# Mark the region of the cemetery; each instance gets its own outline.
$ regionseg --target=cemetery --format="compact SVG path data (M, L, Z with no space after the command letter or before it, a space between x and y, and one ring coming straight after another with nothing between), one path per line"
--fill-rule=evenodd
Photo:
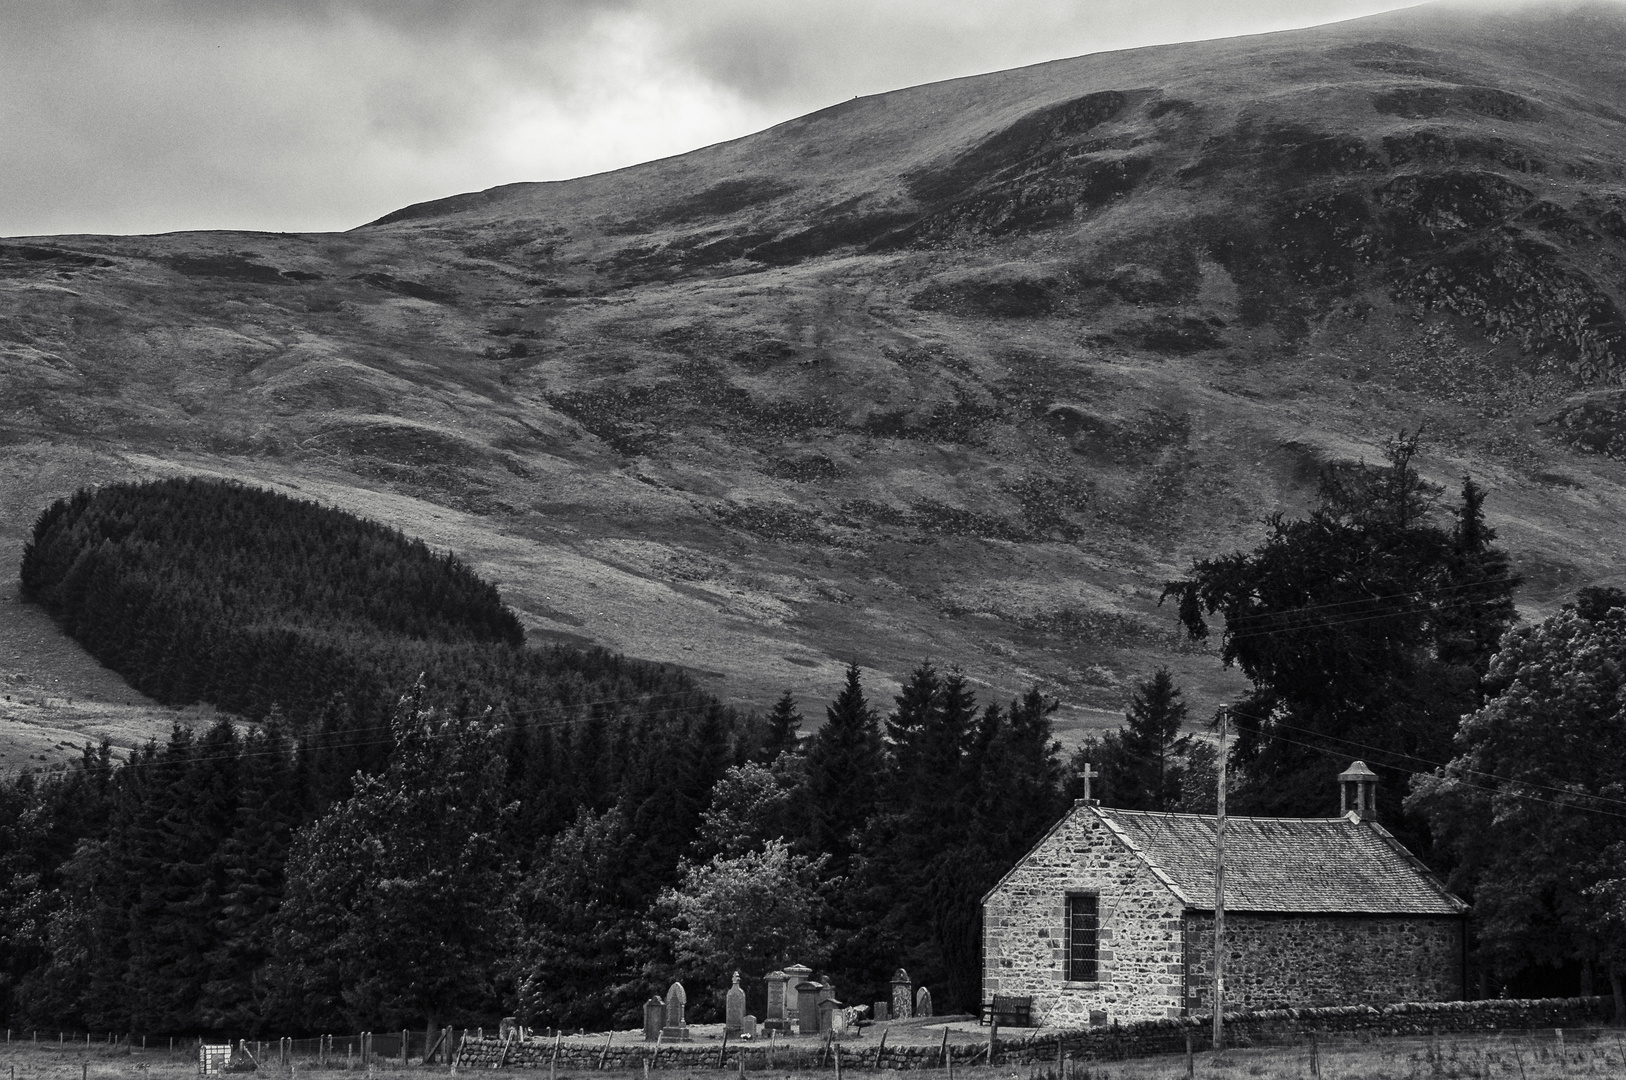
M838 1037L831 1033L759 1034L757 1039L733 1038L724 1024L689 1025L689 1042L646 1041L641 1031L564 1034L529 1033L517 1028L494 1036L466 1035L456 1053L456 1068L548 1070L550 1074L590 1071L645 1072L666 1069L730 1072L844 1070L942 1070L1025 1067L1053 1078L1102 1074L1079 1071L1087 1065L1208 1052L1207 1017L1185 1017L1091 1027L1005 1031L966 1015L942 1017L911 1017L861 1024ZM1229 1047L1307 1048L1321 1040L1371 1046L1378 1039L1425 1039L1432 1048L1440 1038L1487 1040L1495 1046L1541 1035L1580 1042L1595 1040L1612 1004L1607 998L1493 1000L1269 1010L1226 1015Z
M943 1064L985 1053L991 1032L970 1014L934 1016L930 987L914 985L904 968L893 973L889 998L854 1006L838 999L833 983L804 965L791 965L763 977L767 1012L761 1017L745 1012L747 996L738 971L725 997L725 1019L722 1023L694 1024L687 1023L687 990L675 981L664 996L646 1001L642 1030L592 1033L530 1032L510 1017L496 1035L468 1034L460 1041L457 1058L460 1065L581 1069L652 1068L837 1068L843 1054L852 1063L867 1062L869 1067L909 1068Z

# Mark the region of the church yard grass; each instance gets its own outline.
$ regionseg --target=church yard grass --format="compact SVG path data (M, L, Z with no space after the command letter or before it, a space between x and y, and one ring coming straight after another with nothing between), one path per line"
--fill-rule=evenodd
M1191 1064L1195 1080L1433 1080L1565 1080L1626 1075L1626 1042L1619 1031L1608 1029L1564 1030L1561 1042L1555 1029L1430 1037L1362 1035L1308 1038L1292 1046L1240 1047L1218 1053L1195 1051ZM198 1076L197 1049L54 1045L14 1042L0 1051L0 1078L22 1080L106 1080L141 1077L151 1080L179 1080ZM1189 1075L1184 1053L1120 1061L1076 1060L1056 1065L956 1064L954 1069L875 1070L859 1063L877 1040L867 1037L845 1043L843 1072L901 1080L1171 1080ZM343 1075L454 1075L445 1064L403 1066L398 1059L378 1057L368 1066L353 1058L348 1069L342 1058L325 1066L297 1057L292 1070L271 1058L257 1071L260 1076ZM823 1069L766 1067L766 1059L748 1055L745 1072L770 1080L790 1080L834 1074L833 1060ZM553 1080L629 1080L643 1077L643 1069L560 1069ZM546 1068L501 1068L459 1066L455 1074L475 1074L495 1080L528 1080L548 1074ZM726 1080L740 1075L737 1067L678 1069L684 1080ZM652 1068L651 1075L672 1071Z

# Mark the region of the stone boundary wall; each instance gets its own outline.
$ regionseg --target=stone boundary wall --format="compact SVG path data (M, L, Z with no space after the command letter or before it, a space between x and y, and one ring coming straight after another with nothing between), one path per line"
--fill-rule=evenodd
M1613 1014L1612 998L1582 998L1441 1002L1271 1010L1226 1015L1225 1031L1229 1045L1295 1044L1311 1032L1410 1035L1599 1026ZM568 1070L641 1069L647 1061L651 1069L740 1068L751 1070L834 1068L835 1046L753 1042L706 1044L649 1044L640 1040L608 1045L560 1044L556 1066ZM1197 1016L1084 1029L1041 1029L996 1039L995 1054L999 1064L1043 1064L1064 1056L1079 1060L1109 1060L1185 1052L1188 1035L1197 1050L1208 1049L1211 1016ZM537 1038L506 1044L497 1037L468 1037L461 1043L457 1065L494 1067L501 1058L505 1068L547 1068L554 1062L555 1046L551 1039ZM940 1046L886 1046L880 1061L876 1060L880 1039L872 1036L839 1044L843 1067L905 1069L941 1067ZM987 1039L974 1044L950 1044L948 1049L956 1065L985 1063Z
M1604 997L1550 999L1494 999L1473 1001L1406 1003L1375 1007L1364 1005L1254 1011L1227 1015L1224 1026L1227 1046L1296 1044L1313 1032L1324 1034L1419 1035L1553 1028L1597 1027L1613 1016L1613 999ZM1055 1061L1059 1053L1083 1060L1108 1060L1184 1052L1188 1034L1195 1050L1207 1050L1210 1045L1212 1015L1197 1015L1179 1019L1157 1020L1078 1031L1040 1031L1022 1038L1000 1038L996 1050L1000 1063L1021 1064Z

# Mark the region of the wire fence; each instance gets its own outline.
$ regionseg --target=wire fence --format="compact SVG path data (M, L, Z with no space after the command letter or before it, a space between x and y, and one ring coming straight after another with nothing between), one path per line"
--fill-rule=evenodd
M83 1054L119 1050L196 1057L203 1047L230 1047L229 1060L249 1060L258 1067L294 1065L363 1069L393 1062L403 1064L435 1061L450 1064L465 1039L483 1036L482 1028L461 1029L444 1027L431 1039L425 1030L331 1034L302 1038L253 1039L249 1038L155 1036L46 1029L7 1029L6 1042L9 1047Z
M1075 1047L1069 1033L1036 1029L1009 1041L990 1031L985 1039L960 1030L929 1047L887 1042L876 1029L832 1042L817 1038L781 1040L776 1046L738 1042L710 1046L645 1044L640 1040L587 1053L559 1052L556 1039L539 1035L522 1042L552 1045L554 1060L545 1049L523 1061L516 1056L496 1065L458 1054L466 1040L475 1051L499 1038L496 1030L446 1028L429 1040L425 1031L364 1032L299 1038L158 1037L49 1030L7 1030L7 1046L88 1057L119 1052L199 1062L199 1071L211 1073L251 1063L258 1072L297 1074L315 1069L373 1073L433 1065L555 1071L723 1071L729 1073L794 1070L875 1073L905 1070L931 1075L994 1075L993 1070L1026 1067L1032 1080L1084 1080L1104 1076L1101 1066L1160 1059L1187 1076L1194 1060L1212 1053L1202 1032L1192 1031L1163 1043L1112 1041ZM1283 1024L1249 1032L1228 1043L1227 1052L1292 1057L1294 1076L1348 1075L1417 1075L1535 1079L1550 1076L1626 1076L1626 1031L1613 1027L1533 1028L1439 1032L1358 1031L1329 1033L1309 1025Z

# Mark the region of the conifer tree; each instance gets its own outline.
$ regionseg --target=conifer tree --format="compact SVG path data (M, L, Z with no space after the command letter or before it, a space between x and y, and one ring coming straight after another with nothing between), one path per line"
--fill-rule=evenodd
M1123 726L1101 772L1111 805L1127 809L1169 810L1180 799L1182 772L1179 758L1185 743L1180 734L1188 708L1168 669L1160 666L1150 678L1136 684Z
M855 854L876 807L882 770L882 750L878 716L865 697L858 665L849 664L843 689L826 711L826 723L809 740L806 757L807 787L811 810L807 844L814 853L830 855L830 873L843 876L851 871Z
M230 832L218 851L221 881L220 905L197 1011L198 1023L216 1031L254 1031L265 1021L263 991L264 968L271 955L273 921L282 899L287 852L300 815L300 798L290 746L280 729L274 725L250 734L243 743L240 792Z
M1417 473L1418 438L1404 433L1386 443L1384 466L1330 466L1322 472L1318 505L1303 519L1270 518L1268 536L1253 550L1196 562L1186 580L1167 583L1164 596L1178 600L1180 618L1193 640L1207 637L1209 616L1224 617L1223 663L1240 667L1254 687L1232 710L1236 731L1232 764L1240 767L1234 807L1243 812L1315 816L1329 812L1328 759L1348 755L1351 743L1372 748L1364 758L1386 780L1379 788L1380 809L1401 841L1426 854L1429 840L1420 820L1380 804L1404 792L1406 774L1420 764L1447 760L1458 718L1483 702L1483 673L1500 635L1512 617L1511 593L1517 582L1482 518L1483 492L1465 481L1452 528L1441 527L1434 508L1436 493Z
M787 688L776 702L766 719L766 729L758 760L764 764L771 765L783 753L796 751L801 740L800 730L803 720L791 691Z

